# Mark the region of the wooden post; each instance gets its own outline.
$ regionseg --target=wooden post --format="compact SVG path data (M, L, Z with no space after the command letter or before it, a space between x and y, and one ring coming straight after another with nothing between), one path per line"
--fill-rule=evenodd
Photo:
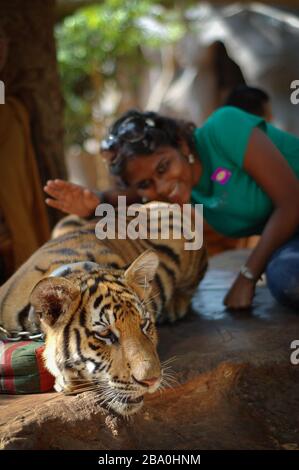
M66 178L63 144L63 102L60 89L56 57L56 50L54 38L54 16L55 0L0 0L0 21L8 41L8 52L7 61L0 78L4 82L6 96L11 95L20 99L26 107L30 115L31 121L32 140L38 164L42 185L50 178ZM52 225L60 216L58 212L49 209L50 219Z

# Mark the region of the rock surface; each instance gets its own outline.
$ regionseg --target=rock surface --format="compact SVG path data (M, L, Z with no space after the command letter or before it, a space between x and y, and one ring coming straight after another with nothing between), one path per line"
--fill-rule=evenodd
M291 364L290 360L292 340L299 339L299 323L297 314L277 305L264 285L258 286L253 312L228 314L222 306L222 299L246 253L238 252L223 253L213 259L209 272L193 302L193 313L176 325L160 327L160 356L162 361L175 356L171 367L177 378L172 387L148 397L140 414L126 421L111 415L99 407L91 392L72 397L66 397L56 393L26 396L1 396L0 401L0 448L5 449L228 449L299 449L299 422L298 413L299 367Z

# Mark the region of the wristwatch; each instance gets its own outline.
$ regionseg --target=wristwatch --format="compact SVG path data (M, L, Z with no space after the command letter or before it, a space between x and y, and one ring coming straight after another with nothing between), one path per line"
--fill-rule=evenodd
M258 280L252 273L250 269L245 265L243 265L240 270L240 274L250 281L255 282Z

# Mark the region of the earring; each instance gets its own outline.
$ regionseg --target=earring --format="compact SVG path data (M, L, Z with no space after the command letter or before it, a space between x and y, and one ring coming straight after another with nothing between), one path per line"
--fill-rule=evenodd
M148 198L143 196L142 199L142 203L144 204L148 202Z
M193 164L195 161L194 155L191 153L188 155L188 160L190 164Z

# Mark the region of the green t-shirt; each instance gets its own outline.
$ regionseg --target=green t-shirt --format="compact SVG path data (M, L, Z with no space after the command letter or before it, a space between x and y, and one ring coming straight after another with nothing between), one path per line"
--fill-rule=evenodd
M204 208L204 217L215 230L230 237L241 237L261 233L273 209L273 205L270 198L244 169L243 162L252 128L258 127L263 130L280 151L299 179L299 138L281 130L269 124L262 118L231 106L225 106L214 112L201 128L197 128L194 132L196 146L203 168L203 172L198 183L192 190L192 203L202 203Z

